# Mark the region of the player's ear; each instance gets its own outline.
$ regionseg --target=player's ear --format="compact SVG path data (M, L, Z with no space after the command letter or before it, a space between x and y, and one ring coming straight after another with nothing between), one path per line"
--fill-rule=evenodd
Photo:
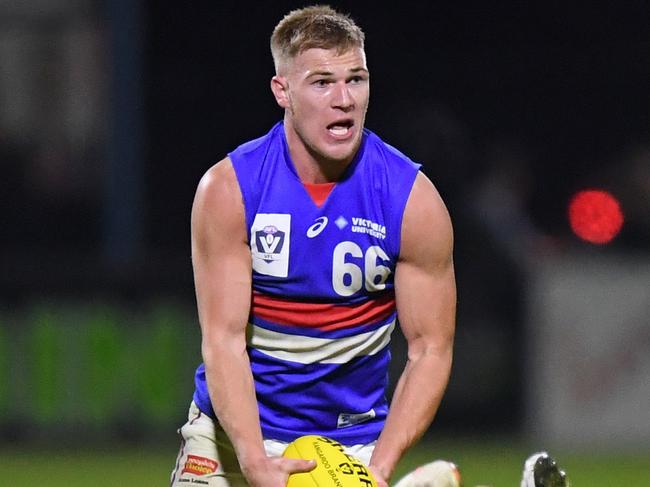
M288 86L287 80L284 76L275 75L271 80L271 89L276 100L279 106L285 109L289 107Z

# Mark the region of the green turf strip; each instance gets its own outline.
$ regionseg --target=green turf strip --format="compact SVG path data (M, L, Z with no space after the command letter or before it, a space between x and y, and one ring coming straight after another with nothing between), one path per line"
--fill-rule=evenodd
M129 485L166 486L176 453L176 445L144 453L145 448L122 448L116 447L104 450L89 448L59 451L52 449L24 449L16 450L4 445L0 450L0 484L16 486L23 485L46 485L50 487L121 487ZM466 487L485 485L496 487L518 487L524 458L535 450L510 442L493 442L467 440L429 442L410 452L401 463L395 475L395 481L403 474L419 465L437 458L452 460L460 466ZM551 452L568 473L574 487L633 487L650 486L650 452L595 454L558 451Z

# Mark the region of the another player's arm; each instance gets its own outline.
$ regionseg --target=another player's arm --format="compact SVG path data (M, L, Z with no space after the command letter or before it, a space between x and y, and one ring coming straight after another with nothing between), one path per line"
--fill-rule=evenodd
M402 226L402 239L400 257L396 268L395 285L397 307L400 324L408 345L408 360L398 382L384 429L380 436L370 462L373 470L386 480L390 478L398 461L406 450L418 441L433 420L447 385L451 368L456 306L456 290L452 255L453 233L450 219L446 208L434 186L423 174L419 172L408 200Z
M264 450L253 378L246 348L246 332L251 300L252 261L247 235L243 201L231 161L227 158L208 170L198 187L192 210L192 259L199 317L202 333L202 353L206 371L206 378L211 401L220 423L233 443L237 457L250 485L284 487L288 472L312 467L311 463L299 460L269 459Z

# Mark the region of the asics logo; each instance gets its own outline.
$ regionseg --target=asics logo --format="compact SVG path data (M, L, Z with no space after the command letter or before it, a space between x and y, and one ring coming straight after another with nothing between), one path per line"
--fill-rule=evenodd
M314 223L308 228L306 234L308 238L314 238L322 232L326 226L328 222L328 218L325 216L316 219Z

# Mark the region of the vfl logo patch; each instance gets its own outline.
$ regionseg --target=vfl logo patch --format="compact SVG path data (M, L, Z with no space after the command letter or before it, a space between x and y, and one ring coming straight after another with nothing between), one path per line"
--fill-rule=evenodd
M278 277L288 277L288 272L290 241L290 228L291 216L287 214L279 214L257 213L251 229L251 249L253 270L261 274Z
M271 262L278 259L284 243L285 233L279 230L273 225L265 226L261 231L257 231L255 237L258 244L258 249L262 249L264 254L263 259L267 262Z
M214 460L208 458L192 455L188 455L188 456L181 474L189 473L195 475L206 475L212 473L216 471L218 466L218 462Z
M313 238L320 234L328 224L328 218L325 216L316 219L314 224L309 227L306 234L308 238Z

